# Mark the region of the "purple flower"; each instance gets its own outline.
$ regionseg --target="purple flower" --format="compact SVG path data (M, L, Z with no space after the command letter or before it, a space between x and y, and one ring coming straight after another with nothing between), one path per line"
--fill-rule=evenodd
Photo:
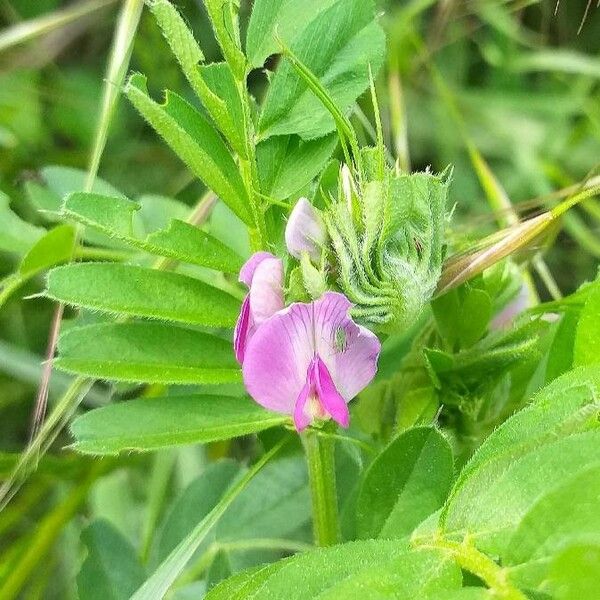
M349 316L350 302L343 294L328 291L317 301L310 303L295 303L274 315L257 328L247 346L243 369L243 376L246 389L256 402L269 409L293 416L297 430L301 431L315 420L332 418L343 427L349 426L348 402L367 386L376 373L380 342L372 332L356 324Z
M240 271L239 281L248 286L249 292L244 299L234 333L234 350L237 361L243 363L247 344L257 327L271 316L284 307L283 290L283 265L281 260L267 252L257 252L245 263Z
M297 259L301 258L302 253L306 252L313 262L317 263L320 259L322 246L326 243L327 235L325 226L318 212L306 198L300 198L294 207L289 217L285 232L285 239L288 252Z

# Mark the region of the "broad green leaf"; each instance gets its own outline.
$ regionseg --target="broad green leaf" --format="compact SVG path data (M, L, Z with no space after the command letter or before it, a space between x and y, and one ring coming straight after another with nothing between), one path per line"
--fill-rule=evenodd
M181 261L231 273L237 273L244 261L233 251L218 240L191 224L175 219L170 222L168 228L155 231L142 240L134 235L133 216L140 208L139 204L128 200L94 194L76 193L68 196L65 200L62 211L64 215L86 225L93 227L106 234L117 238L136 248L158 255L170 257Z
M285 565L284 560L258 567L254 567L233 575L213 588L206 597L206 600L243 600L252 597L253 593L259 589L267 578Z
M297 3L293 0L256 0L253 5L246 37L246 54L251 65L256 68L262 67L266 59L280 50L275 38L275 32L287 41L295 40L313 19L337 1L335 0L308 0L303 4L301 12L298 10Z
M290 42L290 48L300 61L318 78L342 111L347 112L358 97L369 85L369 64L375 75L382 64L385 41L383 31L374 19L374 4L369 0L338 0L326 10L319 13L297 38ZM331 115L296 72L289 60L285 60L278 68L273 77L264 104L259 123L259 134L264 138L274 135L297 134L306 139L317 138L335 129L335 123Z
M242 132L243 120L235 81L227 63L222 63L218 66L200 67L205 58L202 51L185 22L175 7L166 0L152 0L149 5L173 53L177 59L186 78L221 131L239 153L245 156L245 147Z
M79 600L127 600L145 579L145 572L138 560L135 550L125 538L111 525L107 521L97 520L88 526L82 533L82 538L86 546L88 554L77 577L78 594Z
M276 136L262 142L257 147L257 159L260 178L264 193L276 199L284 200L296 193L315 178L324 167L337 143L337 137L333 134L328 136L309 141L302 141L297 135L285 136Z
M237 166L222 139L205 117L179 96L167 90L164 104L158 104L148 96L145 77L136 73L129 79L124 92L138 111L165 140L189 168L198 177L220 197L246 224L251 225L252 221L247 195Z
M227 459L209 465L202 475L192 482L173 503L162 526L157 548L156 557L158 561L163 561L187 535L199 521L211 511L218 502L240 472L240 466L233 460ZM213 531L211 533L205 543L215 540Z
M60 225L49 231L33 245L23 258L19 268L19 272L21 276L28 276L46 269L57 264L68 261L72 257L75 243L75 231L73 227L69 225Z
M368 469L359 492L357 503L357 528L359 536L363 538L401 538L411 533L419 523L442 506L451 486L453 475L453 462L451 449L447 441L436 429L427 427L409 429L397 437L378 455Z
M600 462L600 435L597 418L600 407L598 396L600 381L597 369L589 368L576 370L556 380L538 393L530 405L509 419L487 439L464 469L453 489L440 518L440 526L445 533L470 535L479 548L492 554L501 554L507 546L511 536L525 515L548 488L549 482L555 486L584 470Z
M175 384L215 384L241 381L241 373L233 355L231 342L199 331L158 323L140 322L136 323L115 323L95 324L72 328L61 335L58 346L59 356L54 363L56 368L97 378L121 381Z
M573 361L575 366L596 364L600 362L600 281L594 285L594 288L589 295L581 312L577 327L573 351Z
M9 208L10 201L8 197L0 191L0 220L2 224L0 231L0 250L20 254L24 254L43 236L45 232L43 228L37 227L23 220Z
M215 600L223 598L252 598L256 600L303 600L307 598L361 600L372 600L386 598L401 600L418 598L422 600L445 597L460 589L462 581L460 569L436 551L422 550L410 551L405 543L397 541L370 540L349 543L304 553L257 570L235 576L215 587L207 596L207 600Z
M66 303L115 314L122 314L210 326L233 326L239 312L240 302L227 293L188 276L128 265L101 263L83 263L54 268L48 275L46 295L51 298Z
M557 600L596 600L598 593L598 575L600 571L600 545L583 544L569 547L554 560L551 569L547 587L552 590L553 596Z
M201 443L228 439L256 432L285 423L288 417L268 412L247 398L190 395L158 398L138 399L115 404L90 411L75 420L71 428L75 441L74 448L80 452L94 454L115 454L128 450L147 451L179 445Z
M559 486L551 488L526 514L511 539L502 560L503 565L517 565L531 561L535 562L538 570L540 561L548 561L572 544L591 543L600 544L600 514L597 504L600 493L600 465L596 464L580 473Z

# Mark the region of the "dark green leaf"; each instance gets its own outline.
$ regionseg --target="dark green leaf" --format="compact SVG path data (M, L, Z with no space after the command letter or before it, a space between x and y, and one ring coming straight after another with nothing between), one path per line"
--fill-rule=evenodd
M179 544L200 520L211 511L240 472L240 467L235 461L227 459L209 465L202 475L190 484L172 505L161 529L156 558L160 563ZM214 529L209 538L204 542L205 546L214 539Z

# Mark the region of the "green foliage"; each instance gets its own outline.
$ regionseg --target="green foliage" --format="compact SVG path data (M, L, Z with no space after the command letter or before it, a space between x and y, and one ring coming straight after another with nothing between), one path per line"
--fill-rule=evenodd
M243 263L242 259L234 252L218 240L194 226L178 219L171 220L167 228L156 231L142 239L134 234L134 214L141 208L140 204L123 199L95 194L75 193L66 197L62 209L63 215L85 225L91 226L108 235L119 239L136 248L155 254L229 273L237 273Z
M145 572L136 555L135 550L127 540L109 523L105 521L95 521L82 532L82 539L86 546L88 554L77 577L78 591L78 597L82 600L126 600L145 579Z
M383 32L374 18L374 6L370 1L339 0L320 12L295 36L289 40L291 50L321 81L337 105L346 113L354 101L369 85L368 66L375 73L379 70L385 39ZM299 76L292 65L286 61L277 70L271 81L264 103L259 123L259 131L262 137L295 133L306 139L319 137L335 129L334 120ZM276 14L268 9L267 22L248 32L257 38L275 26L278 20ZM331 30L331 23L336 23L335 30Z
M47 297L67 303L110 313L153 318L209 326L233 326L239 311L240 303L231 295L196 279L181 274L166 272L129 265L102 263L82 263L55 268L49 273L46 292Z
M71 428L75 441L74 448L81 452L102 455L132 450L147 451L183 444L204 443L250 434L285 423L287 419L283 416L270 413L245 398L223 397L204 395L189 395L185 394L159 398L137 399L100 408L85 414L75 420Z
M592 364L600 362L600 283L598 280L594 285L581 311L577 326L574 343L573 352L573 363L575 366Z
M247 195L236 165L230 153L220 136L205 117L182 98L173 92L167 91L164 104L160 105L148 96L145 77L136 73L128 81L125 92L132 103L166 141L193 173L208 186L248 225L252 222Z
M215 384L241 381L240 370L234 358L230 342L218 337L197 331L159 323L139 322L135 323L106 323L74 327L62 334L58 346L60 356L55 363L56 367L67 371L101 379L120 381L174 384ZM170 348L166 354L164 348Z
M453 477L452 453L448 443L439 432L432 428L413 428L395 438L385 450L380 453L366 471L357 500L357 527L359 536L363 538L401 538L411 533L418 524L442 506L448 493Z
M22 254L26 253L44 233L42 229L31 224L23 220L9 208L10 201L9 197L0 192L0 215L2 219L3 226L0 234L0 250Z
M324 167L337 143L336 137L331 135L313 140L305 141L295 135L287 136L274 136L257 145L257 156L258 168L264 193L271 197L283 200L297 193L314 179Z

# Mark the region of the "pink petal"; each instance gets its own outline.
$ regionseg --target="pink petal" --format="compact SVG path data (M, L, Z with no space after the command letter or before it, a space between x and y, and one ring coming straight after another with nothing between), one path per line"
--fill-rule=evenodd
M283 264L281 260L277 258L266 258L257 265L254 271L249 295L250 301L250 309L253 322L258 325L280 310L284 308L283 287Z
M242 365L244 358L246 344L250 327L251 326L249 294L247 294L243 301L240 313L234 331L234 350L237 361Z
M320 401L325 411L339 424L346 429L349 425L349 411L345 399L341 396L336 387L324 362L319 358L317 358L316 381L316 389Z
M276 257L268 252L261 251L253 254L242 267L239 274L239 281L245 284L249 287L251 286L254 274L258 266L266 259L273 259Z
M311 423L311 418L306 409L306 403L311 392L312 382L307 380L298 397L295 404L293 416L295 426L297 431L300 432L306 428Z
M340 409L338 395L346 404L371 381L376 372L380 344L376 336L364 328L356 325L348 315L351 304L343 294L327 292L318 301L311 303L296 303L277 313L260 325L248 343L243 366L243 375L246 388L255 401L269 409L292 415L308 380L308 371L314 358L318 355L325 368L319 370L321 391L330 408L324 407L337 421L344 422L345 418ZM336 343L336 333L343 330L344 341L343 347Z
M300 198L294 207L289 217L285 232L285 236L286 246L290 254L299 260L303 252L307 252L312 260L315 262L319 261L321 254L321 249L325 242L327 237L327 233L323 222L317 211L306 198Z

